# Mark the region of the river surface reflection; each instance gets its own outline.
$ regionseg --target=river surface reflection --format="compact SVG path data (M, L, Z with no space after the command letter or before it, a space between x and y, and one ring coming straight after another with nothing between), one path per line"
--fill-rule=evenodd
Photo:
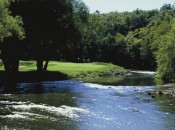
M175 129L175 100L165 95L153 97L147 95L146 91L150 91L156 88L153 86L116 86L102 85L87 83L80 82L69 80L65 81L46 82L38 83L24 83L14 84L15 87L0 87L0 129L40 129L45 130L49 129L62 130L115 130L119 129L124 130L171 130Z

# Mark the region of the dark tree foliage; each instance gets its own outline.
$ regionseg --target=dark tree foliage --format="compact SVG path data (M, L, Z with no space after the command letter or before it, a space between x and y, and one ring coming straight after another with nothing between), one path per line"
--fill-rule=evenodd
M74 18L74 12L73 1L71 0L16 0L16 2L12 4L10 8L12 12L13 15L19 15L23 18L24 26L26 34L26 38L21 45L23 48L22 53L20 58L22 59L29 60L33 59L37 61L37 67L38 71L46 70L49 60L59 60L63 57L67 55L66 53L70 52L70 47L71 47L80 41L80 32L77 26L76 25ZM46 63L43 67L43 62L45 59ZM69 54L69 57L65 57L68 59L69 58L71 54Z

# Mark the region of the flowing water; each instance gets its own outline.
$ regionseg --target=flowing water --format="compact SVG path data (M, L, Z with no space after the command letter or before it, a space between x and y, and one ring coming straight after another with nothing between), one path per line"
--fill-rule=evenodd
M153 98L145 92L155 90L155 85L143 86L136 85L134 86L123 85L114 86L93 84L74 81L70 80L64 81L47 82L37 83L27 83L11 84L5 87L1 86L0 89L0 129L4 130L5 129L27 129L36 130L40 129L45 130L51 129L52 130L124 130L175 130L175 99L172 98L166 95L158 95ZM149 73L144 73L145 77L150 76ZM154 80L151 77L150 80ZM144 77L142 73L143 79Z

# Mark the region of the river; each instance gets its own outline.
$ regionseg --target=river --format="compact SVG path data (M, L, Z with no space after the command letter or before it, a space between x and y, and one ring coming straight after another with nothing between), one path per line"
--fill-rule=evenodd
M27 129L36 130L40 129L45 130L51 129L52 130L122 130L175 130L175 99L165 95L157 95L153 98L145 92L150 91L158 88L154 84L152 85L138 85L102 85L70 80L66 80L64 81L45 82L37 83L21 83L15 84L9 87L0 87L0 130L13 129L20 130ZM142 79L144 82L144 78L150 77L151 73L148 72L142 73L137 72L143 77ZM149 79L153 81L153 78Z

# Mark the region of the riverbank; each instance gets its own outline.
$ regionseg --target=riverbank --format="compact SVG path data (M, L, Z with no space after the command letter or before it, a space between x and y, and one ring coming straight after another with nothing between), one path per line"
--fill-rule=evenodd
M3 84L15 83L30 82L54 81L72 79L80 81L94 83L107 85L111 85L136 86L145 86L149 85L149 86L162 84L163 85L159 87L152 92L146 92L149 94L154 97L155 95L159 95L159 93L161 93L175 97L175 89L174 84L170 84L164 85L163 84L160 80L154 80L154 74L153 72L135 71L131 71L131 73L127 70L122 67L114 65L110 63L102 63L98 62L88 63L81 63L59 62L49 62L48 71L42 72L37 72L36 69L36 65L35 61L21 61L20 64L19 72L17 73L8 74L4 73L3 69L1 66L0 77L0 83Z
M7 82L11 81L16 82L32 82L51 81L61 80L72 79L81 80L85 81L89 79L96 79L108 77L116 77L125 75L129 72L128 71L121 67L114 65L110 63L92 62L94 63L78 63L62 62L58 62L52 61L54 62L49 62L48 71L42 72L37 72L36 69L36 63L33 61L21 61L20 63L19 72L17 73L13 73L7 74L4 72L2 66L1 69L2 71L0 73L0 82Z
M158 87L153 91L147 91L146 93L151 96L153 97L151 98L156 98L154 97L159 96L166 95L170 97L175 98L175 84L168 84L164 85L160 85L162 86L158 85Z

